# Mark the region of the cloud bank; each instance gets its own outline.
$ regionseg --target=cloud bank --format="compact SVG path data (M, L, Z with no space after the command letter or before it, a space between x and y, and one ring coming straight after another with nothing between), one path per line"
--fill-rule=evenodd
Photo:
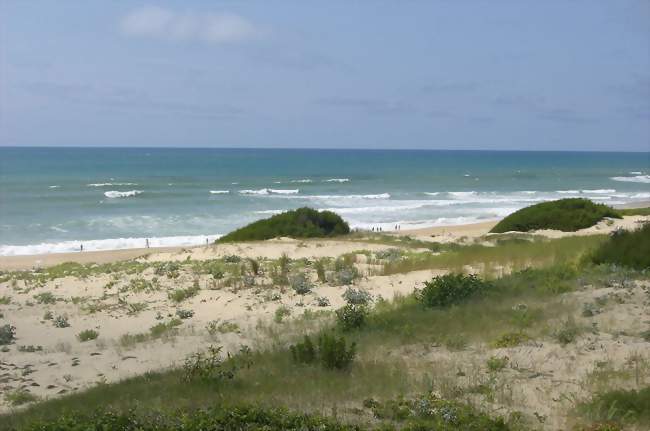
M122 18L119 24L120 31L127 36L176 41L199 41L212 44L222 44L243 42L257 38L261 33L252 23L238 15L226 13L207 13L199 14L191 12L185 12L181 13L158 7L150 6L136 9Z

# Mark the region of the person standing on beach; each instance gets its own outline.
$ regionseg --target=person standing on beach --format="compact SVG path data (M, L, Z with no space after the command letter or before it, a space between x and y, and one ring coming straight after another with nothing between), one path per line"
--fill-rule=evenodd
M83 244L80 244L80 252L83 252Z
M147 237L146 240L146 248L147 248L151 247L149 245L149 241Z

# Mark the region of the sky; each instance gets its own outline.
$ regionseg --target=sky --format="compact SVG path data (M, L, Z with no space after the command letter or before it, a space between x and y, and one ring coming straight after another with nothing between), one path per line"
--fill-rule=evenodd
M459 1L377 0L313 1L297 0L166 1L2 0L0 4L0 146L115 146L365 148L650 151L650 1L646 0L511 0Z

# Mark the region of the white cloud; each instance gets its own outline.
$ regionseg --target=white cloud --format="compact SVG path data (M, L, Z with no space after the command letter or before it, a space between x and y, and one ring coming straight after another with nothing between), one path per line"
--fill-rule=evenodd
M122 18L120 25L121 32L130 36L183 41L194 40L217 44L241 42L259 37L260 32L253 24L238 15L226 13L210 13L200 14L189 12L180 13L158 7L149 6L132 11Z

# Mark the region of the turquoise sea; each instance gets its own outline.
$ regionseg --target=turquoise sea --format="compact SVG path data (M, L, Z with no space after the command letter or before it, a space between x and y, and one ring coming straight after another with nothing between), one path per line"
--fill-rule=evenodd
M539 152L372 150L214 149L132 148L24 148L0 147L0 255L9 255L75 251L82 242L86 250L144 247L146 237L152 246L201 244L244 224L292 208L307 206L335 211L347 220L353 228L392 230L397 223L404 229L475 222L502 217L519 208L541 201L578 195L609 204L650 200L650 153Z

